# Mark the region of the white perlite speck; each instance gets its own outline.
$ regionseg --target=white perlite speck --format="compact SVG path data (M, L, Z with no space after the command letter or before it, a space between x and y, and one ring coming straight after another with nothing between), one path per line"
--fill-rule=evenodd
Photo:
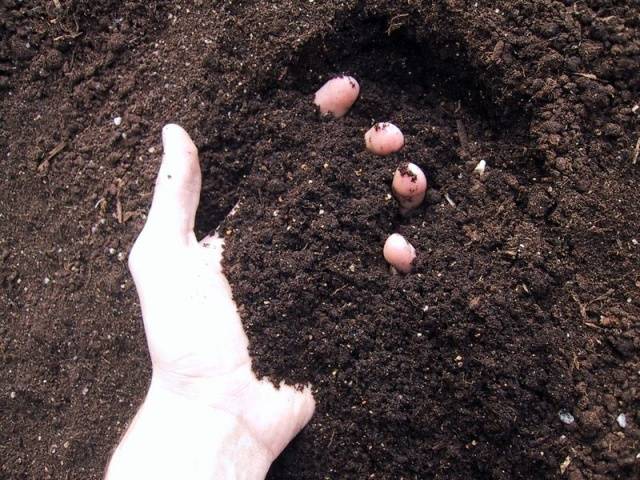
M113 118L113 123L117 126L121 125L122 121L122 117L118 117L120 116Z
M617 416L616 420L618 424L621 428L626 428L627 425L626 416L624 413L622 413Z
M479 175L483 175L485 171L486 165L486 161L484 160L480 160L474 169L473 172Z
M572 414L566 411L563 410L558 413L561 422L568 425L572 424L575 420Z

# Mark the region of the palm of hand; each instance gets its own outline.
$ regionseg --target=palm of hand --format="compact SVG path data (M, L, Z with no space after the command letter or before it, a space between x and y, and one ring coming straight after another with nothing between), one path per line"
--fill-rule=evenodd
M201 178L196 149L185 131L174 125L168 125L163 131L165 155L160 170L148 221L132 249L129 263L139 294L153 368L153 381L158 387L208 406L215 411L233 415L246 427L247 431L274 458L309 420L313 412L314 402L309 389L299 390L284 385L277 389L267 381L259 381L252 372L247 340L227 281L221 267L223 241L216 237L208 237L198 244L193 232L194 220L199 198Z

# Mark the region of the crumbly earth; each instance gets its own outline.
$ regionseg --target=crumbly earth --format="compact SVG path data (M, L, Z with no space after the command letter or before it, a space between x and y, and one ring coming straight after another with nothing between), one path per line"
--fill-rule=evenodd
M159 132L164 123L175 120L189 130L200 149L205 182L197 224L199 235L219 225L227 240L225 265L248 335L257 374L312 385L319 405L312 421L275 464L268 478L631 479L640 476L640 157L640 19L637 5L626 0L550 0L394 2L372 1L174 1L4 0L0 5L0 360L0 478L99 479L110 452L144 396L150 370L135 292L126 268L126 253L145 220L161 151ZM345 71L361 84L361 96L346 118L320 119L312 105L313 92L329 78ZM425 205L403 217L389 191L393 172L401 162L413 162L425 170L429 185ZM399 154L377 158L364 150L363 133L377 121L392 121L405 133L406 146ZM381 255L384 239L392 232L402 233L419 251L414 274L392 276ZM483 176L471 172L481 159L488 163ZM574 423L563 424L558 412L570 412ZM238 201L237 214L223 220Z

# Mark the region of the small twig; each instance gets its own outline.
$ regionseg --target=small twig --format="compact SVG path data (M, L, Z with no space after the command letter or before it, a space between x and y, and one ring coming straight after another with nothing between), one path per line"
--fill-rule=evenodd
M585 325L592 328L600 330L603 330L603 328L599 326L594 324L591 322L584 322Z
M46 161L50 161L52 159L66 147L66 143L64 141L62 142L61 142L52 149L48 154Z
M456 122L458 135L461 146L464 151L466 155L470 155L468 144L468 138L464 124L461 119L457 119Z
M345 289L346 287L347 289L347 285L343 285L332 292L331 296L333 296L340 291Z
M575 72L577 73L573 73L573 75L578 76L589 79L598 81L599 80L597 76L593 74L589 73L581 73Z
M491 55L491 59L493 63L500 63L501 58L503 54L505 46L505 42L501 40L499 40L496 44L493 51Z
M594 299L590 300L587 304L588 307L590 305L601 300L603 300L611 295L614 291L614 289L612 288L610 289L609 289L603 294L599 296Z
M329 442L327 446L327 448L330 447L333 441L335 433L335 431L333 431Z
M38 171L41 172L47 169L51 160L58 154L66 147L66 142L63 141L54 147L47 155L44 161L39 164L37 168Z
M121 200L119 195L117 195L116 198L116 217L119 224L123 224L123 212Z
M92 265L89 261L87 278L85 282L84 288L86 288L88 287L92 277Z
M53 0L53 2L56 8L59 9L61 8L60 0Z
M580 301L578 297L575 293L571 293L571 295L578 305L581 316L586 323L588 319L586 311L586 306Z
M123 210L121 198L121 190L125 183L121 178L117 178L115 182L116 186L116 191L115 195L116 203L116 218L119 224L123 224Z
M637 162L638 158L640 155L640 136L637 141L635 146L634 151L632 158L632 163L634 166Z
M588 321L587 309L590 305L599 301L603 300L611 295L614 291L614 289L609 289L603 294L589 301L585 304L582 303L579 298L575 293L571 293L571 295L578 305L579 305L580 313L585 323L589 326L597 328L601 327L596 326Z
M573 75L581 77L600 82L604 84L609 84L608 80L598 78L595 74L589 73L573 73Z
M53 39L54 42L60 41L67 38L74 39L80 36L83 32L77 31L79 32L69 34L61 35Z
M445 193L444 196L447 201L452 207L456 208L456 204L455 203L450 197L448 193Z
M398 20L402 18L407 17L410 15L408 14L400 14L395 16L390 19L388 29L387 27L386 33L389 37L390 36L392 32L402 27L402 22L395 22Z

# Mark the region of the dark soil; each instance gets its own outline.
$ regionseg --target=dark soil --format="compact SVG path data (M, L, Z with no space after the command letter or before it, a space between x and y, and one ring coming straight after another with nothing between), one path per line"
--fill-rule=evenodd
M250 339L257 374L313 385L319 409L310 424L275 464L269 478L632 479L640 476L640 143L640 4L627 0L383 2L379 1L245 2L90 0L32 1L4 0L0 5L0 351L0 478L100 478L110 453L144 395L150 370L135 292L126 268L126 252L143 225L159 161L161 125L174 120L186 127L200 148L205 178L198 223L199 234L213 230L238 200L239 212L222 223L227 242L226 269ZM311 102L313 92L333 74L352 73L361 84L361 97L347 116L337 121L319 118ZM407 160L422 166L430 183L425 205L403 218L389 191L394 168ZM364 151L363 133L376 121L393 121L408 140L401 154L378 158ZM381 254L385 237L394 231L404 234L419 251L414 274L392 276ZM483 177L471 172L480 159L488 163ZM560 411L573 414L574 424L560 422ZM625 429L615 419L625 414Z

